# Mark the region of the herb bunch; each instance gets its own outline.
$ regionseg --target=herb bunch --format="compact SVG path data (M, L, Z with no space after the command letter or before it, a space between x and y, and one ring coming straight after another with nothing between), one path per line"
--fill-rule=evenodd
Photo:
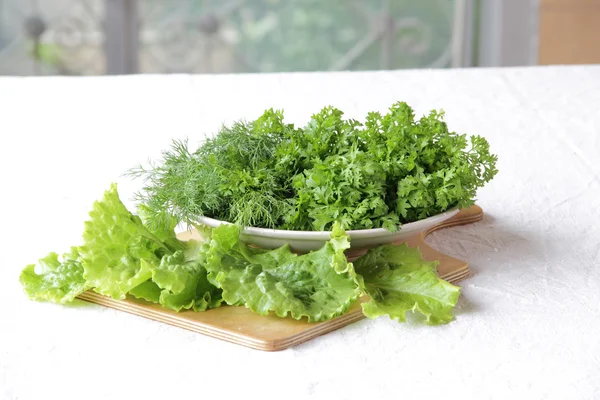
M163 152L161 162L131 169L130 175L144 179L145 184L136 197L143 207L147 223L156 228L167 226L173 219L187 223L195 223L200 215L228 221L238 225L294 230L330 230L336 220L346 230L380 228L396 231L399 225L428 217L455 207L464 208L473 204L477 190L496 175L496 156L490 153L488 141L478 135L470 137L450 131L443 119L444 113L433 111L417 120L412 108L404 102L398 102L384 115L374 111L368 114L364 123L343 117L343 112L333 107L325 107L302 128L284 122L283 111L268 109L255 122L240 121L224 127L192 153L187 142L175 141L169 150Z

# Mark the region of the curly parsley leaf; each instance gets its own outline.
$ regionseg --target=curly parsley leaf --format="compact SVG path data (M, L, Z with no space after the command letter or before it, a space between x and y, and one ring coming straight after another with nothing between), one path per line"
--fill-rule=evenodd
M165 152L161 163L133 170L132 175L145 178L146 184L137 197L148 210L149 222L155 229L168 223L165 214L192 224L202 215L231 222L238 225L296 230L328 230L338 221L347 229L385 228L393 232L401 224L429 217L454 207L464 208L474 204L476 191L496 175L496 156L490 153L488 141L479 136L470 137L450 131L441 112L433 111L417 120L412 108L403 102L397 102L384 114L377 112L368 113L364 123L351 119L345 119L342 110L327 106L313 116L302 129L284 122L282 111L268 110L254 122L235 122L230 126L223 126L216 136L207 140L195 151L190 151L186 142L175 142L170 150Z

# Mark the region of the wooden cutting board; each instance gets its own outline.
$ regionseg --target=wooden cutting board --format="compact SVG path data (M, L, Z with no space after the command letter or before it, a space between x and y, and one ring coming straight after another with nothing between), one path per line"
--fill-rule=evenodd
M101 295L90 290L78 296L83 300L176 326L216 338L255 349L267 351L278 351L299 344L357 321L364 318L360 304L369 298L360 298L344 315L328 321L310 324L305 320L295 320L291 318L281 318L274 316L261 316L244 307L225 306L203 312L185 311L177 312L163 308L159 305L130 297L124 300L117 300ZM468 276L469 268L467 263L435 250L425 243L424 238L433 231L448 227L476 222L482 219L483 213L480 207L472 206L440 224L407 240L409 246L419 248L425 259L430 261L439 260L438 272L441 278L454 283ZM178 235L184 241L196 236L196 232L184 232Z

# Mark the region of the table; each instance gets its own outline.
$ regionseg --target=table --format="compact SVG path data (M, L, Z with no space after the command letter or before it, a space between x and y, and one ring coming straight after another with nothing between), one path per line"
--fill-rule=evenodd
M600 399L600 66L575 66L496 69L428 70L351 73L304 73L261 75L147 76L79 78L0 78L0 244L0 399L84 399L245 398L259 396L264 399L288 398L347 399L363 398ZM478 201L487 214L482 222L436 233L428 240L436 247L471 263L473 275L461 283L463 290L453 324L433 328L415 323L400 324L384 318L363 321L278 354L255 351L131 315L80 302L70 307L28 301L17 281L21 268L52 251L61 252L78 243L90 206L113 181L118 183L122 199L131 208L133 194L142 184L121 175L130 167L160 155L173 138L189 137L193 144L225 122L257 116L267 107L285 108L288 120L302 124L324 105L333 104L354 118L364 118L368 110L384 110L397 100L406 100L420 115L431 109L445 109L451 130L486 136L499 159L497 177L479 192Z

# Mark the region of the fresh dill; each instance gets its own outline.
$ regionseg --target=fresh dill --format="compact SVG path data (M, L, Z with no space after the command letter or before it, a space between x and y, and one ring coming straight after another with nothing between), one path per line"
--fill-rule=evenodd
M296 230L329 230L336 220L346 229L384 228L393 231L401 224L428 217L455 206L466 207L474 203L477 190L496 175L496 156L490 153L488 141L478 136L470 137L449 131L441 113L433 112L417 120L413 111L406 103L398 102L385 115L375 112L368 113L365 123L343 118L343 111L328 106L315 114L303 129L284 123L283 111L267 110L254 122L239 121L223 128L192 152L187 141L174 141L170 149L164 151L160 162L134 168L128 174L144 181L143 187L137 194L137 199L144 207L148 223L156 227L164 226L174 219L192 224L202 215L234 223L238 225Z

